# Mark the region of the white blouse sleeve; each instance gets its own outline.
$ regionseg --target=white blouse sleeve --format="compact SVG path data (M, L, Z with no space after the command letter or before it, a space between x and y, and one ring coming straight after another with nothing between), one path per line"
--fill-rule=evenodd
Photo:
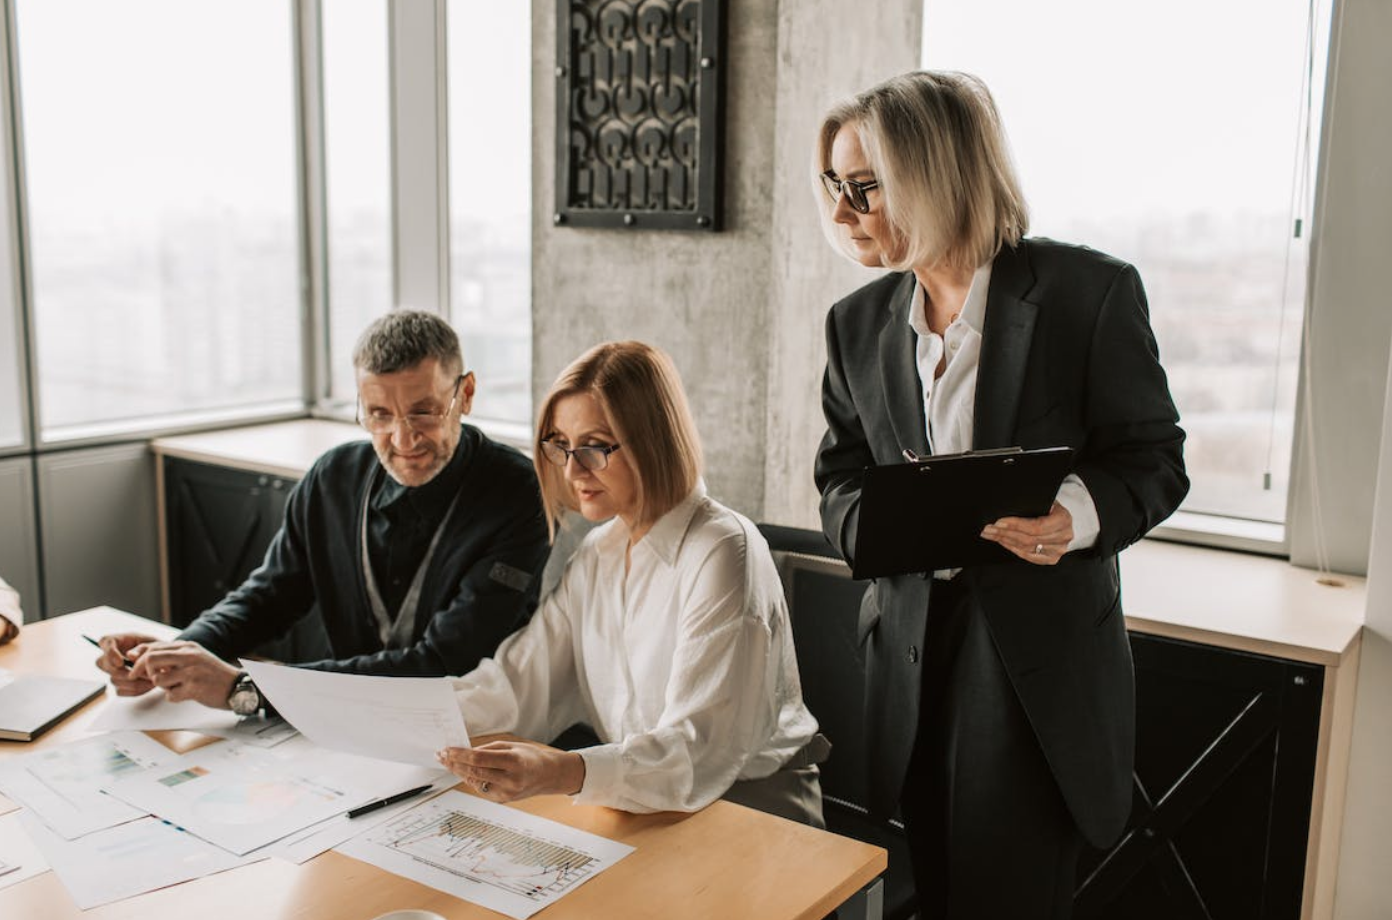
M501 643L494 657L483 660L472 672L453 680L454 691L471 736L508 732L533 740L548 741L585 717L576 685L571 623L567 615L568 579L561 581L526 626Z
M650 691L664 694L663 710L656 726L613 743L580 750L587 771L576 803L606 805L637 813L665 810L696 811L723 795L739 776L747 760L768 742L777 724L780 701L776 699L778 656L774 654L770 622L782 595L770 596L770 586L749 583L746 534L740 533L721 539L702 557L682 563L698 567L681 610L673 665L667 686Z

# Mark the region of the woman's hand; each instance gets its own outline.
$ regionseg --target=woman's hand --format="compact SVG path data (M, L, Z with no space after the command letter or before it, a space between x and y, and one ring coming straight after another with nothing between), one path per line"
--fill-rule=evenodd
M1071 513L1056 500L1047 516L1033 518L1007 517L986 526L981 533L982 538L995 542L1025 561L1038 565L1055 565L1062 558L1074 536Z
M585 778L585 763L579 754L551 749L526 743L495 741L476 748L448 748L436 754L442 766L469 783L484 797L497 802L506 802L543 794L578 794Z

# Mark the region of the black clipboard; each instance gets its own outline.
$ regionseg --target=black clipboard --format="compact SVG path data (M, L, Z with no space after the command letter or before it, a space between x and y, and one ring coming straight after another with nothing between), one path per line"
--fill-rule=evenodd
M1027 450L1010 448L925 457L911 462L866 468L862 488L853 577L861 579L1007 561L1018 558L998 544L979 537L984 526L1006 516L1038 517L1048 514L1063 478L1071 471L1075 451L1070 446Z

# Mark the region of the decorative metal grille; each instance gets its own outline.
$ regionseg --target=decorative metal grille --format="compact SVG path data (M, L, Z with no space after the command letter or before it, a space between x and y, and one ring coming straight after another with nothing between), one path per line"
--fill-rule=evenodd
M703 230L720 228L720 145L722 124L721 58L722 0L557 0L557 206L554 219L558 225Z

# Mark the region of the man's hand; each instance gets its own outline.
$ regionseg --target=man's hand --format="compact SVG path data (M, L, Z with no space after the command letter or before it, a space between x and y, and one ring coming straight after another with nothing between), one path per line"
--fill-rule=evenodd
M1033 518L1005 517L982 529L981 537L999 544L1024 561L1039 565L1055 565L1062 558L1074 536L1071 513L1056 500L1047 516Z
M221 660L197 643L186 641L151 642L131 648L134 664L129 673L129 680L145 680L151 685L163 689L171 702L193 700L213 708L228 709L227 701L239 672L237 668Z
M143 648L157 641L153 636L121 633L103 636L97 643L103 652L94 664L109 676L119 696L135 696L143 694L154 688L155 684L146 678L133 676L132 669L124 663L137 661Z
M436 754L443 766L475 787L485 797L496 802L506 802L543 794L577 794L583 785L585 773L584 761L580 755L524 743L497 741L475 748L448 748Z

